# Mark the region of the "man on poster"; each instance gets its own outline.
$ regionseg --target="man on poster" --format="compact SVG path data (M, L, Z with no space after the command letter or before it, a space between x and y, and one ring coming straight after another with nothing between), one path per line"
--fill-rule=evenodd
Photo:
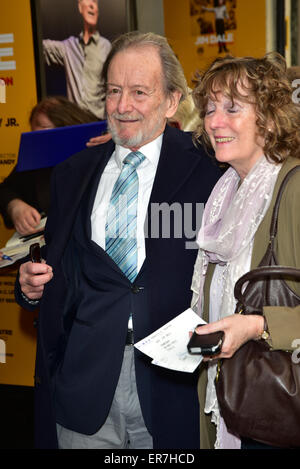
M98 0L78 0L78 8L83 20L83 29L78 37L72 36L62 41L51 40L47 39L43 40L43 47L44 55L47 65L58 65L63 66L65 70L67 89L67 95L70 100L76 103L81 107L88 109L100 119L104 118L105 97L101 79L100 78L103 65L111 48L110 42L99 34L97 27L99 12Z

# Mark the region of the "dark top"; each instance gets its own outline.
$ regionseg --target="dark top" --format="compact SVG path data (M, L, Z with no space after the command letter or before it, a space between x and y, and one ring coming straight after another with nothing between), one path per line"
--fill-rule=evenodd
M6 228L14 228L12 221L7 212L8 203L12 200L16 198L20 199L32 206L40 212L48 213L50 202L50 183L52 168L41 168L41 169L19 172L14 169L10 174L0 185L0 212L3 217Z

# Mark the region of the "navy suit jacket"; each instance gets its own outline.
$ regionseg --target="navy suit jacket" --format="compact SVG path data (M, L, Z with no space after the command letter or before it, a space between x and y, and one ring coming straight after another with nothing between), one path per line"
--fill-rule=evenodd
M73 294L64 267L69 251L73 257L81 255L72 253L71 242L74 224L82 214L83 202L87 210L86 224L87 234L90 230L89 213L93 199L91 195L114 149L114 142L84 150L55 167L52 183L52 201L46 229L47 263L53 267L54 277L46 286L40 303L36 368L36 446L40 448L56 448L55 421L79 433L94 434L105 421L113 396L120 370L124 348L129 313L133 312L135 341L139 340L163 325L189 307L191 298L190 286L197 249L186 249L191 231L191 217L195 226L195 212L197 204L205 203L220 174L218 167L201 149L194 146L190 135L167 126L163 138L161 153L149 205L167 203L173 207L186 207L181 220L170 218L172 227L168 236L153 229L151 216L149 220L146 241L146 259L133 285L128 280L113 261L100 247L96 247L97 267L91 275L96 284L98 305L95 312L92 307L79 312L72 305ZM199 413L196 387L197 373L192 374L176 372L153 366L149 358L135 349L136 376L139 398L146 425L153 437L154 448L199 448ZM26 307L17 286L16 291L17 301ZM60 398L55 400L55 390ZM193 218L190 211L192 206Z

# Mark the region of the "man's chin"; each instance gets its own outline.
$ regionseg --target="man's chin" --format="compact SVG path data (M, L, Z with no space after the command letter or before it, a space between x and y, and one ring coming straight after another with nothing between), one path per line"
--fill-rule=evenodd
M113 129L109 129L112 136L113 141L118 145L128 148L133 148L142 146L143 142L143 135L138 134L133 136L130 136L122 135L118 133L114 130Z
M96 27L98 22L98 18L86 18L86 22L87 26L91 28L95 28Z

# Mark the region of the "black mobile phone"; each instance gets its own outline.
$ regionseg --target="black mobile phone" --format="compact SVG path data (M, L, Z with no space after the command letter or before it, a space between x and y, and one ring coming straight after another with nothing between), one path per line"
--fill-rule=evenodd
M221 351L224 335L224 331L218 331L213 333L208 334L200 335L194 332L187 346L188 350L190 354L198 355L200 354L204 356L212 356L217 354Z
M31 262L36 263L41 263L41 251L39 243L34 243L30 245L30 256Z

